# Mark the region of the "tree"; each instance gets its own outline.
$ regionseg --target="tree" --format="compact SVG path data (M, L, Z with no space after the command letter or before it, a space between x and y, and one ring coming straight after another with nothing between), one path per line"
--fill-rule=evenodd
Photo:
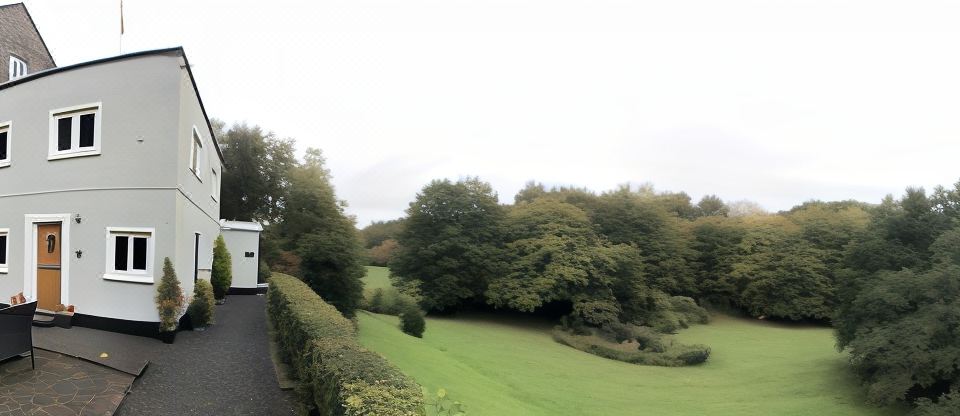
M506 223L510 241L506 245L507 272L492 279L486 294L488 302L497 307L504 307L530 313L548 302L565 301L572 303L573 312L590 324L601 325L619 321L620 310L612 291L615 261L607 250L609 248L594 231L586 213L573 205L549 199L542 199L513 208L508 215Z
M738 249L732 269L725 282L734 288L740 294L738 304L755 316L766 316L798 320L810 318L817 319L828 319L833 313L835 291L824 264L822 252L800 238L800 228L781 215L751 217L745 221L746 231Z
M224 239L221 234L215 241L213 253L213 261L211 277L211 283L213 287L214 296L218 303L222 303L226 297L232 282L232 260Z
M692 264L696 272L696 281L702 298L718 305L735 305L739 303L739 296L741 289L734 284L728 277L731 273L745 233L745 228L740 219L715 216L708 216L699 218L691 224L691 248L696 254Z
M729 212L729 208L720 198L715 195L704 195L697 204L696 209L696 213L698 217L713 216L719 216L726 217Z
M400 246L390 262L392 278L401 286L418 285L422 296L422 305L428 310L443 310L457 307L465 302L482 302L489 279L500 274L501 228L504 211L490 185L474 177L454 183L448 180L433 181L420 192L407 210L406 224L398 239Z
M287 172L298 163L294 155L294 141L290 139L278 139L271 133L266 133L258 126L248 126L244 124L236 124L226 132L222 132L222 122L220 122L217 136L222 149L225 162L229 169L224 169L221 186L221 218L249 221L257 220L275 224L282 218L284 201L289 185L286 179Z
M910 401L918 397L934 399L954 386L960 386L960 291L960 266L953 264L939 264L928 272L920 273L907 269L898 272L884 271L879 273L836 321L839 349L849 349L853 366L867 386L868 400L879 404L891 404L900 400Z
M387 266L391 258L399 247L398 241L391 239L387 239L380 244L368 250L368 255L371 265L376 266Z
M631 244L636 246L642 255L644 266L644 274L650 287L675 295L695 295L699 292L695 282L695 274L689 263L695 257L695 253L689 248L689 238L684 227L685 221L670 212L647 190L632 191L629 187L622 187L615 191L605 193L599 197L591 214L592 220L600 232L614 244Z
M385 240L395 240L403 228L403 219L397 219L389 221L376 221L361 230L360 232L364 242L364 247L368 249L381 245Z
M157 306L160 320L160 324L159 328L161 332L171 332L177 329L178 320L183 309L185 300L181 285L176 275L173 264L169 258L165 258L161 280L157 287L155 302Z
M312 289L346 316L353 316L362 299L363 285L362 278L365 274L362 245L353 220L344 214L345 203L337 200L322 153L316 149L308 149L304 163L289 172L290 188L286 202L283 221L276 227L278 234L282 236L281 247L291 255L295 254L300 276Z

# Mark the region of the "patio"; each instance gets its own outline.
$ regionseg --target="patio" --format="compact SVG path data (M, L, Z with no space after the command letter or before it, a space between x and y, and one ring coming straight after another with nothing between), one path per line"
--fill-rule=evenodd
M113 415L129 390L134 380L134 376L105 367L60 354L37 349L36 354L36 370L31 370L30 358L21 358L0 362L0 416L10 416L33 415L41 416L78 415Z
M291 392L280 389L269 353L264 296L229 296L227 304L216 307L215 325L202 332L181 331L173 345L163 344L159 340L82 328L33 328L36 349L37 371L30 372L30 359L16 359L0 363L0 416L27 415L201 415L222 414L295 415L296 401Z

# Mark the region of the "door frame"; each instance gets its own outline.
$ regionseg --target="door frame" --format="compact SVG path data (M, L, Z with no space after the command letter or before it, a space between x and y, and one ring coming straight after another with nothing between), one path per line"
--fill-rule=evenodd
M38 241L38 224L49 223L61 223L61 287L60 304L69 305L70 247L70 223L72 219L72 214L25 214L24 221L25 246L24 263L27 267L24 273L24 294L32 300L38 300L37 285L38 274L37 269L37 258L36 253Z

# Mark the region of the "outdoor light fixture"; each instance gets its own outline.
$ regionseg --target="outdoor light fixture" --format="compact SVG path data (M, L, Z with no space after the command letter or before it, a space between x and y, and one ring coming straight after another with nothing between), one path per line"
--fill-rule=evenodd
M77 224L80 224L82 222L82 218L81 218L80 214L76 214L74 219Z
M78 250L75 252L77 259L79 259L81 258L83 253L82 250Z

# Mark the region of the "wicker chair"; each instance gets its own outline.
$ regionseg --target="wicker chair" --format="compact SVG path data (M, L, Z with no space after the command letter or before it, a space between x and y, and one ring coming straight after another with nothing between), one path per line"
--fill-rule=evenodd
M0 341L0 360L5 360L29 352L31 357L31 365L35 370L35 364L32 339L32 323L37 306L37 302L33 301L5 308L0 310Z

